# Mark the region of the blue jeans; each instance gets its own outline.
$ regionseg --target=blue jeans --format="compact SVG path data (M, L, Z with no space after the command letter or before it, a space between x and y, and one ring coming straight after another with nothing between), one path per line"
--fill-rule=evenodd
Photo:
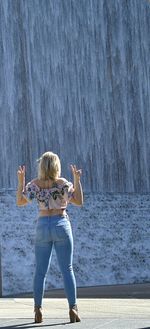
M47 216L39 217L36 230L35 245L35 256L36 266L34 280L34 301L36 306L41 306L44 292L45 284L45 279L46 273L49 267L53 248L54 246L56 253L60 269L63 277L66 296L70 307L74 306L76 303L76 282L72 266L73 254L73 241L71 225L69 219L68 215L56 215L54 216Z

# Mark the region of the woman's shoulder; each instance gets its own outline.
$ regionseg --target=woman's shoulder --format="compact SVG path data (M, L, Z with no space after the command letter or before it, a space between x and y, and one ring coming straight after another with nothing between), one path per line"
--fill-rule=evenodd
M38 178L35 178L33 179L27 183L26 187L29 188L30 187L31 188L36 186L37 188L38 186Z
M58 185L63 185L63 184L68 182L65 178L61 177L57 179L56 182Z
M65 187L69 186L67 187L73 186L72 182L69 181L65 178L62 177L60 178L56 181L55 181L54 185L56 182L56 185L61 186L67 186Z
M30 183L31 184L38 184L39 180L38 178L35 178L31 180Z

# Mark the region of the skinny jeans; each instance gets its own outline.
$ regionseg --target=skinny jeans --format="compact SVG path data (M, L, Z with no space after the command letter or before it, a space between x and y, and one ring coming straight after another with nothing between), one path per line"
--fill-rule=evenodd
M56 215L52 216L47 216L39 217L37 223L35 241L35 263L34 288L33 286L34 294L34 300L35 306L42 307L42 299L44 294L46 274L49 268L51 260L52 252L53 248L55 248L59 266L63 277L65 293L68 300L68 303L70 308L76 305L76 282L74 274L72 265L73 257L73 241L72 230L68 215Z

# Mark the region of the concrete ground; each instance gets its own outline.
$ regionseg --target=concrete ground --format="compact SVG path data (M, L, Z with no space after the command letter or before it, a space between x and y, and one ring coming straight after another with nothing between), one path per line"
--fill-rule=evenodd
M150 300L148 296L150 285L147 285L143 285L143 291L145 291L145 299L143 294L138 294L138 285L131 289L131 286L126 287L126 298L124 293L123 298L121 295L122 290L120 286L116 286L117 292L117 296L119 296L119 287L120 287L120 297L107 297L108 291L107 291L106 297L103 290L103 297L99 297L93 298L93 295L89 298L83 296L83 289L82 292L82 298L78 297L78 306L81 319L81 323L69 324L67 299L63 298L44 298L43 303L43 324L34 324L33 317L34 319L33 306L33 299L28 297L22 298L0 298L0 328L23 329L38 328L49 328L68 329L74 329L76 328L81 329L150 329ZM128 297L129 290L136 292L136 296L132 296ZM100 291L104 289L104 287L100 287ZM142 288L140 285L139 290Z

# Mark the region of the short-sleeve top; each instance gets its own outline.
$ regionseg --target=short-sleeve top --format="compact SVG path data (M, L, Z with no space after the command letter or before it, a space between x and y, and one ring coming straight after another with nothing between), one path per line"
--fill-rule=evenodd
M55 209L66 209L67 206L70 200L73 196L74 190L73 185L72 183L67 181L68 180L64 180L64 182L60 184L60 183L55 182L52 186L51 188L41 188L34 183L34 181L29 182L26 186L23 193L26 198L28 201L37 200L39 207L40 210Z

